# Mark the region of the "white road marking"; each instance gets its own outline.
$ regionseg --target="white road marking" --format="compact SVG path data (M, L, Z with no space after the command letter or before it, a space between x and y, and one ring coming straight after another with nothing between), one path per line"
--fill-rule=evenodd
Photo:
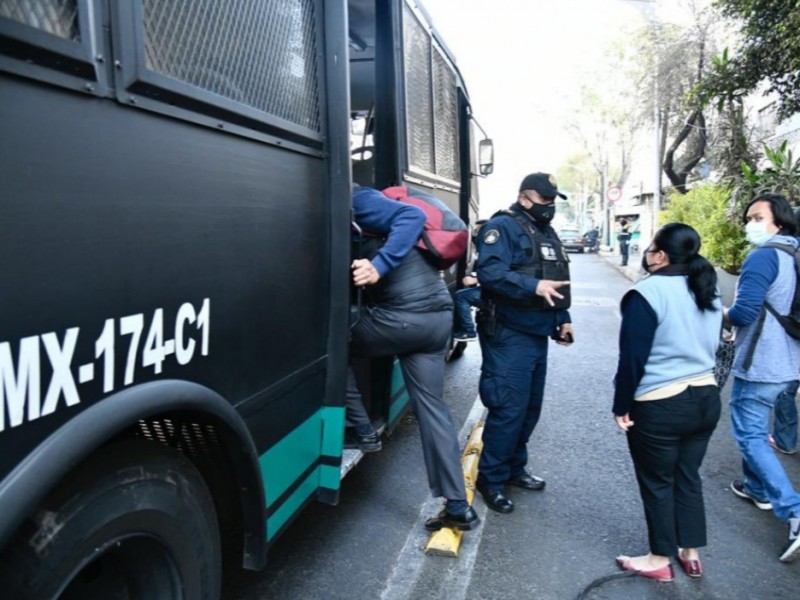
M592 306L619 307L619 301L613 298L604 296L573 296L571 299L572 306Z
M487 510L486 506L481 502L473 502L473 506L482 522L478 528L464 534L458 558L441 558L427 557L423 551L430 535L424 528L424 521L441 509L441 500L431 498L422 505L417 522L410 532L403 548L397 557L395 566L380 596L381 600L408 600L415 597L415 586L428 560L448 561L444 567L440 567L439 595L432 590L425 590L432 597L446 597L450 600L466 600L483 531ZM618 308L620 300L606 296L573 296L572 300L573 306L604 307ZM459 439L466 441L475 424L484 417L485 409L477 397L459 435ZM573 287L593 289L607 288L606 284L586 284ZM613 313L616 319L620 319L619 311L614 309Z
M410 532L403 548L397 557L395 567L380 596L381 600L406 600L414 597L414 588L428 560L451 561L444 570L444 575L439 579L441 592L446 591L447 600L465 600L482 535L487 510L483 503L472 503L482 522L478 528L464 534L458 558L442 558L428 557L423 553L430 534L424 528L424 520L441 510L441 500L431 498L421 506L417 522ZM476 423L483 419L485 409L477 397L459 435L459 440L464 440L464 444ZM445 597L433 593L430 597Z

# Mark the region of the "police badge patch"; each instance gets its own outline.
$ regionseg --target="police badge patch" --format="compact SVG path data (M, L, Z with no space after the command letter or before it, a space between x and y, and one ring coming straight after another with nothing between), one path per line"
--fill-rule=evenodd
M554 246L550 243L544 242L540 244L540 249L542 256L543 260L554 261L558 260L558 258Z
M492 230L487 231L483 237L484 243L489 244L493 244L499 240L500 234L499 230L495 229L490 229Z

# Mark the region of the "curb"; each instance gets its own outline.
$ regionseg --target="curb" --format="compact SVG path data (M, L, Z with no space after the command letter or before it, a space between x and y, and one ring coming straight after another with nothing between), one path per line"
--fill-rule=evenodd
M619 265L619 255L615 253L606 253L601 251L599 255L606 262L622 274L629 280L636 283L642 276L641 268L638 266L639 254L631 254L629 257L629 264L625 266ZM632 266L630 262L635 262L637 266Z

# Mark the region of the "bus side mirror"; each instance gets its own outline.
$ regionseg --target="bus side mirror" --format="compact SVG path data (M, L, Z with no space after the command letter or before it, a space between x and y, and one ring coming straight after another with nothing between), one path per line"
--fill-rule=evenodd
M479 142L478 154L479 162L479 169L480 175L485 176L491 174L493 171L494 153L493 146L493 141L490 139L484 139Z

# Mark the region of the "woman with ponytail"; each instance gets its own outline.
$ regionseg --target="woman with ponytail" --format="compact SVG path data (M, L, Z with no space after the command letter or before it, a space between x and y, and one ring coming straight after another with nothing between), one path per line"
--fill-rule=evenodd
M635 285L621 301L622 319L618 368L616 373L613 412L616 423L626 434L645 512L650 552L642 556L618 556L617 562L621 569L662 581L672 581L674 574L670 560L673 555L689 577L701 577L702 569L698 549L706 545L706 526L701 479L698 472L720 415L720 394L713 375L716 349L720 338L722 315L715 270L699 253L702 241L694 229L682 223L671 223L659 230L643 255L642 266L650 275Z

